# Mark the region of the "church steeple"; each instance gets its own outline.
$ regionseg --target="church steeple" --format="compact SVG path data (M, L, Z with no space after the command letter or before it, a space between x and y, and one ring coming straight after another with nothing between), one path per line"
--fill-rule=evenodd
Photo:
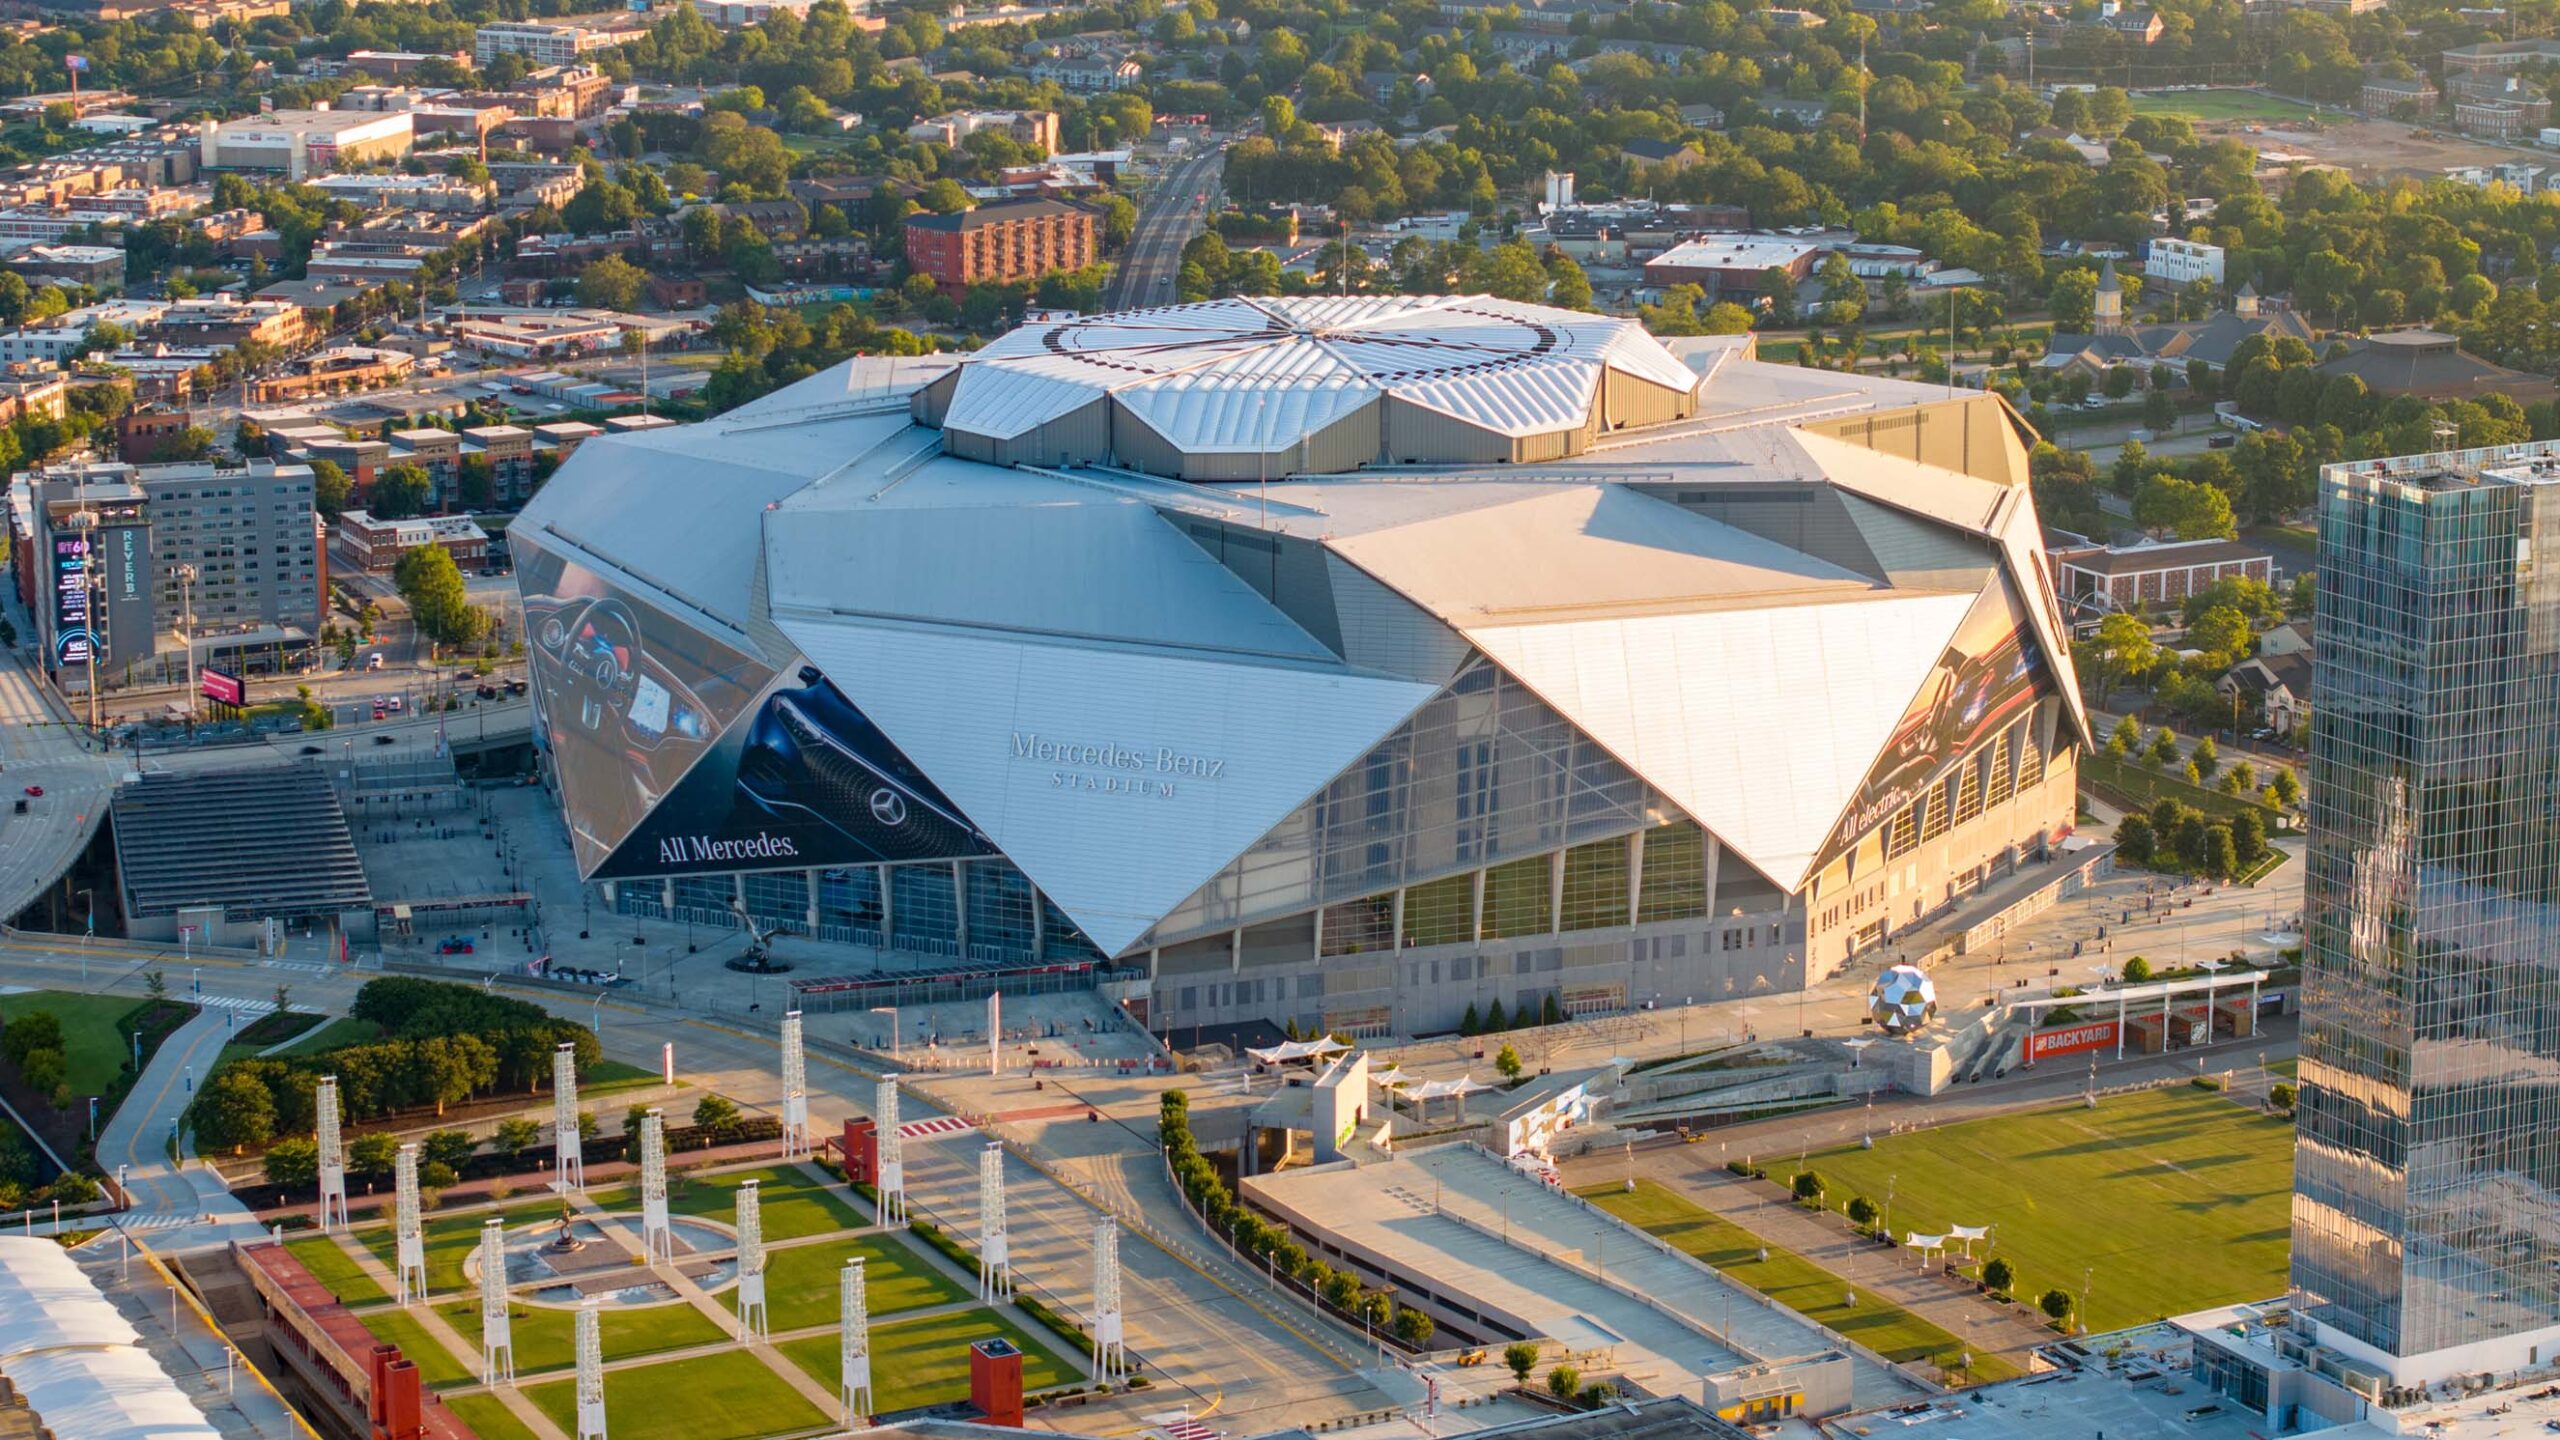
M2121 332L2123 321L2122 290L2113 259L2103 261L2101 273L2096 285L2094 300L2095 331L2100 334L2115 334Z

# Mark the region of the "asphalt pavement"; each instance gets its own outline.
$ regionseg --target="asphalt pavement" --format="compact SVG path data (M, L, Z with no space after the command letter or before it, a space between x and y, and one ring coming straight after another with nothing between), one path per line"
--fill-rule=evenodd
M1206 149L1163 174L1145 205L1121 258L1107 309L1120 310L1173 302L1182 249L1199 232L1220 201L1219 182L1225 160L1223 148Z

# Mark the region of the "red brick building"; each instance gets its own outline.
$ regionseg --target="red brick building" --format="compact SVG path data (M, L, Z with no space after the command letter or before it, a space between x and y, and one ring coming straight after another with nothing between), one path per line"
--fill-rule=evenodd
M998 201L950 215L916 214L905 221L905 250L911 270L932 276L944 293L957 296L973 283L1031 280L1052 271L1080 269L1098 260L1096 213L1081 206L1048 198Z
M2273 558L2266 552L2236 541L2211 540L2118 547L2087 547L2052 551L2056 585L2067 605L2098 611L2173 606L2222 578L2245 577L2269 584L2274 582Z

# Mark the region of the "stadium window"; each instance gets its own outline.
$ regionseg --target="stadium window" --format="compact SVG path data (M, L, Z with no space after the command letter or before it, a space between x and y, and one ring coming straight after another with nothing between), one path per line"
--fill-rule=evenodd
M1654 829L1644 834L1637 914L1639 924L1697 918L1707 913L1708 901L1705 872L1705 835L1694 823L1682 822Z
M1629 863L1627 841L1623 838L1575 847L1565 853L1562 904L1562 930L1573 931L1615 927L1627 924Z
M1404 927L1406 945L1427 946L1470 942L1474 937L1474 875L1468 872L1411 887L1405 892Z
M1534 856L1490 868L1485 872L1485 891L1482 929L1485 940L1548 933L1550 917L1550 862L1547 856Z

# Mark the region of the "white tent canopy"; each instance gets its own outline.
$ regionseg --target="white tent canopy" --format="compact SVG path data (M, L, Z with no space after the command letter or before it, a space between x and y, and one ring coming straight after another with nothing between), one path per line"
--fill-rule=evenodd
M1411 1086L1403 1092L1410 1101L1421 1102L1482 1092L1496 1088L1493 1084L1476 1080L1468 1075L1451 1080L1434 1080Z
M1288 1041L1276 1046L1265 1048L1248 1048L1246 1054L1258 1063L1271 1064L1320 1059L1347 1051L1353 1047L1327 1038L1304 1041Z
M138 1335L55 1240L0 1236L0 1369L51 1433L83 1440L220 1440L220 1433L150 1353L137 1345Z

